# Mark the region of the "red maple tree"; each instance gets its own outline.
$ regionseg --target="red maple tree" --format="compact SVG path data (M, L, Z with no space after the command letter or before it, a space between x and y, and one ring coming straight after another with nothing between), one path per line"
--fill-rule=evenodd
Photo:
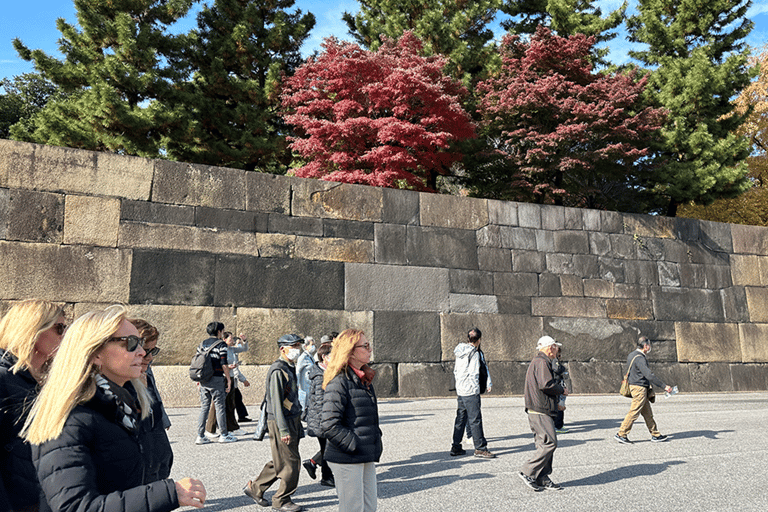
M453 163L462 159L462 154L451 148L452 142L474 137L472 120L460 104L467 92L463 85L442 72L447 59L441 56L422 57L420 40L409 31L398 40L383 39L383 44L375 53L362 49L356 44L327 38L322 45L322 52L297 69L296 73L284 81L282 99L285 121L294 126L296 135L290 138L292 148L306 163L293 171L296 176L385 187L434 190L437 175L446 174Z
M503 65L498 74L478 84L479 108L483 133L492 149L482 165L468 168L469 180L476 195L533 202L604 208L622 208L616 204L622 194L630 195L642 188L644 159L649 139L659 127L665 115L663 109L645 108L640 98L648 80L633 71L625 73L595 73L591 64L595 39L579 34L568 37L557 36L540 26L528 43L515 36L505 36L500 47Z

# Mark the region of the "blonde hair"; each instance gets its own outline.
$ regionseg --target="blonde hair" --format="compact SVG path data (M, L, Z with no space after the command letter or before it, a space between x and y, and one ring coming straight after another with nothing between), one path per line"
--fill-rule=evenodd
M322 387L324 390L328 384L335 377L347 368L351 356L357 344L365 333L361 330L351 329L346 329L334 339L331 350L332 356L325 370Z
M87 401L95 395L96 387L94 376L98 370L92 362L93 357L119 328L123 320L127 320L127 309L121 305L113 305L102 311L93 311L85 314L74 321L67 331L52 364L46 384L35 401L21 433L22 437L32 444L40 444L59 437L66 421L74 407ZM130 379L137 393L142 418L146 418L150 413L151 399L143 383L138 379Z
M17 358L17 362L11 367L13 374L30 368L35 349L35 345L41 333L54 325L58 318L64 316L63 307L45 300L29 299L15 304L0 321L0 348Z

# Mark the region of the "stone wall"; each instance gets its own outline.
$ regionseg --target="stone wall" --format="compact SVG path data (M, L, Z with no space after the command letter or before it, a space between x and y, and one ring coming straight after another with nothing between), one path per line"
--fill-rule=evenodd
M275 340L287 331L316 337L349 327L363 328L373 343L378 393L383 396L450 396L454 348L472 325L480 327L494 382L493 394L519 394L536 339L546 332L562 342L576 393L615 393L626 356L640 332L658 341L650 355L656 374L685 391L742 391L768 388L768 230L758 227L458 197L343 184L0 140L0 299L3 309L15 300L36 297L65 302L71 317L104 304L121 302L160 328L162 351L156 359L156 373L171 404L194 405L198 400L185 368L209 321L221 320L229 330L248 333L252 348L242 358L255 385L247 390L252 402L260 399L264 369L277 355Z

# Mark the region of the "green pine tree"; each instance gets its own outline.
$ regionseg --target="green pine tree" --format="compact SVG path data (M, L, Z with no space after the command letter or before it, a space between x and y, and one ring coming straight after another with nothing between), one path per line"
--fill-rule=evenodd
M294 0L215 0L212 5L205 5L198 17L198 29L189 53L188 63L194 72L193 80L187 84L181 104L190 116L191 123L186 133L167 138L166 145L169 157L189 162L282 173L290 162L290 155L285 138L287 129L277 112L279 105L278 85L282 74L290 74L301 62L300 48L315 23L314 15L286 11L294 5Z
M748 65L748 50L743 42L754 24L745 17L751 0L639 0L639 13L628 20L631 41L647 44L647 50L631 52L632 56L653 69L647 90L649 102L668 109L668 119L653 147L656 170L649 176L648 189L667 202L667 215L675 217L678 205L690 201L707 204L719 198L735 197L749 188L746 159L749 155L750 141L737 133L747 114L736 114L732 99L748 85L755 72Z
M180 121L180 112L167 108L166 104L176 93L174 85L185 77L178 65L178 59L187 38L168 34L168 27L186 14L194 0L74 0L78 26L71 25L62 19L57 20L57 27L60 32L59 47L65 58L59 61L40 50L31 50L16 38L13 43L21 58L33 62L40 74L67 94L66 98L48 103L32 120L29 126L14 131L14 137L34 142L152 157L161 155L160 142L164 134Z

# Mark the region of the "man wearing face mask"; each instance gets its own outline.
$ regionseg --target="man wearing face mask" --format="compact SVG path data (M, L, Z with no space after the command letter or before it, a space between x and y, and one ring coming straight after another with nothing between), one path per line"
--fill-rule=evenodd
M650 403L655 397L652 392L652 384L665 389L668 393L673 389L655 376L650 370L646 357L651 350L651 341L643 336L638 339L636 350L629 354L627 359L628 365L628 382L632 398L630 409L620 427L619 432L613 437L622 444L632 444L627 436L638 416L642 415L650 433L652 441L659 442L667 440L667 436L661 434L656 425Z
M301 407L299 401L295 365L302 351L302 338L295 334L287 334L279 338L278 343L280 357L273 363L268 371L266 382L267 420L271 452L273 459L266 464L258 477L246 484L243 492L261 506L267 507L271 504L264 497L265 492L276 480L281 479L280 486L272 498L272 509L284 512L296 512L304 509L292 502L291 497L298 487L300 460L299 447Z

